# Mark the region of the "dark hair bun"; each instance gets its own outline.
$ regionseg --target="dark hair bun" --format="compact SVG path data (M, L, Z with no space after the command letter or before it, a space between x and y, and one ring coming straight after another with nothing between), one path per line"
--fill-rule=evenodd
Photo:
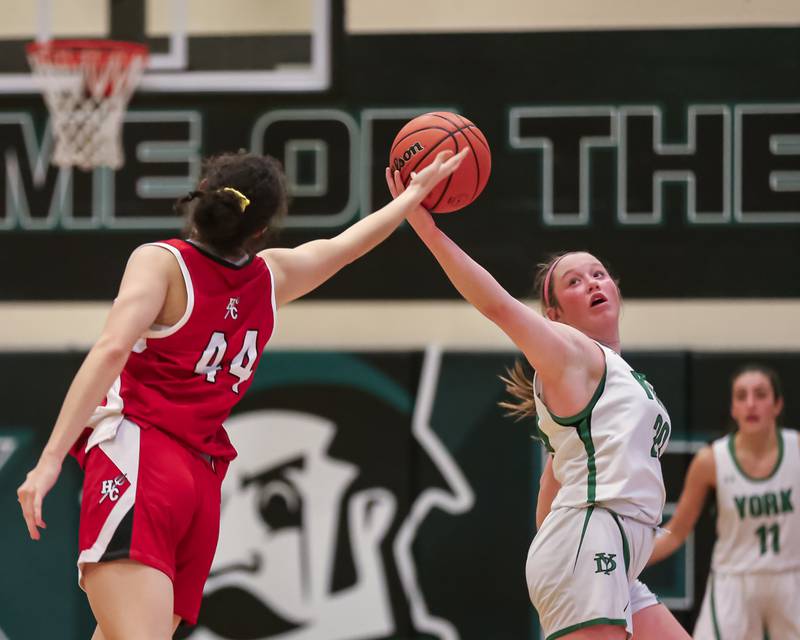
M273 157L244 153L227 153L207 159L204 164L203 178L200 183L202 190L192 192L177 202L175 208L180 213L186 215L189 233L222 255L237 255L243 252L252 253L256 248L256 243L263 242L264 230L275 226L286 213L288 197L285 178L281 165Z

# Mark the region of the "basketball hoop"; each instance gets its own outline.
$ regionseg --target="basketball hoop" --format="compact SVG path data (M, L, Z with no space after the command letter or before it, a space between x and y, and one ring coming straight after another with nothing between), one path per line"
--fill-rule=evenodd
M27 54L34 76L39 79L46 104L51 115L52 129L55 145L52 163L59 166L77 166L86 170L103 165L118 170L124 163L121 141L122 120L129 100L141 77L147 62L148 48L143 44L105 40L53 40L27 44Z

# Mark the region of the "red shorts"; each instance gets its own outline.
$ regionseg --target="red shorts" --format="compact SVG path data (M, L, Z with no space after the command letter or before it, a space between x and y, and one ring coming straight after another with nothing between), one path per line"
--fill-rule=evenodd
M95 446L84 457L78 447L85 447L85 437L78 441L75 453L85 472L81 505L78 570L85 564L127 558L155 568L166 574L173 582L175 614L192 624L197 621L204 585L209 573L218 540L220 517L220 488L227 463L216 469L209 460L192 451L157 429L142 429L128 420L123 420L114 437Z

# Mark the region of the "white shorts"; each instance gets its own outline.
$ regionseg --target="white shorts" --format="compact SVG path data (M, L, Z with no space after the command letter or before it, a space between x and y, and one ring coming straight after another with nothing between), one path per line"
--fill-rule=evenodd
M628 633L632 633L632 616L634 612L657 603L656 598L637 578L650 556L655 538L655 528L612 513L596 506L582 509L562 508L550 512L535 537L529 551L526 567L526 577L530 598L539 615L540 622L546 639L550 640L582 628L599 625L612 625L625 627Z
M695 627L693 636L694 640L747 640L763 638L765 628L772 640L800 640L800 570L779 573L745 574L725 574L712 572L709 576L701 609Z

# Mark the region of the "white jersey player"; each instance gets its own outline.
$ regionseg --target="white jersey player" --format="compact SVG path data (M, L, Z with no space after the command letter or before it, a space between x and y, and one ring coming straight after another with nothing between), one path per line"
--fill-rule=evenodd
M552 453L552 475L560 487L529 550L526 575L530 596L540 614L540 622L550 638L560 637L557 632L572 628L579 629L599 619L608 624L633 629L633 615L644 608L657 605L656 597L636 579L650 557L665 500L660 458L668 443L670 432L670 416L644 375L633 370L621 356L599 344L605 359L605 372L590 403L578 414L569 418L554 416L543 401L538 376L534 381L534 397L539 434Z
M745 640L762 638L766 631L772 639L800 640L800 512L796 503L800 490L800 439L796 431L778 428L776 420L784 407L780 382L773 370L761 365L747 365L736 372L732 379L731 413L738 430L702 449L692 461L674 516L666 526L669 534L658 539L651 562L659 561L678 548L695 525L709 491L716 490L717 533L705 595L694 633L697 640Z
M537 536L534 547L550 535L547 552L531 554L526 569L531 597L547 639L578 640L624 640L633 632L638 640L680 640L689 637L668 610L652 598L641 598L636 577L649 556L665 493L657 460L668 438L668 417L645 380L638 380L620 357L619 320L621 297L616 283L600 260L586 252L565 252L540 267L539 282L545 318L538 311L516 299L439 228L430 213L420 206L406 219L462 296L509 336L537 372L536 401L531 380L517 370L509 384L511 393L521 402L513 408L518 415L535 415L535 402L540 402L553 422L552 435L564 488L563 501ZM404 190L398 171L387 180L394 198ZM624 456L635 449L638 468L631 468ZM544 482L549 488L556 484L550 464ZM635 482L638 470L647 481L640 487ZM567 425L558 425L559 416L572 416ZM559 550L559 562L554 562L548 549ZM595 579L590 583L584 578L587 570ZM633 422L623 419L629 409ZM559 588L547 593L553 584Z

